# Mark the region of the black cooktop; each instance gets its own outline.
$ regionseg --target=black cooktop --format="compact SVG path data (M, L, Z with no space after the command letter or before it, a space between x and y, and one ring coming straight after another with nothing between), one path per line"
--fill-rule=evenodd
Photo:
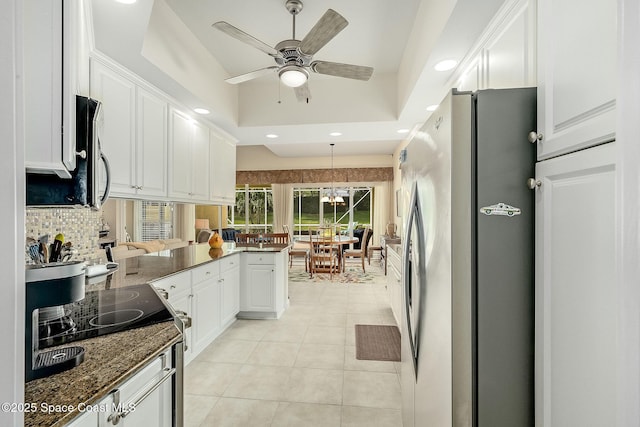
M150 285L144 284L112 289L86 292L84 299L64 306L64 316L57 319L39 320L39 349L104 335L172 320L173 316Z

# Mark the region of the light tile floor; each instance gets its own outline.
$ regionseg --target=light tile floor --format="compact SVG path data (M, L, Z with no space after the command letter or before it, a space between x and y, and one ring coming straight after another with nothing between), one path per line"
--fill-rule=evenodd
M289 282L290 307L279 320L238 320L185 368L185 425L192 427L199 426L278 427L283 426L356 427L360 426L401 427L401 401L398 362L362 361L355 358L355 324L395 324L384 285L385 278L380 268L373 264L366 271L377 273L373 283Z

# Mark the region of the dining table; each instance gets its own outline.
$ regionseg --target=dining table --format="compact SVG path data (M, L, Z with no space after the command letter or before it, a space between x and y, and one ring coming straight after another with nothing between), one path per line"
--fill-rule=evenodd
M339 267L339 271L343 271L343 266L342 264L344 261L342 254L342 249L344 245L356 243L360 241L357 237L346 235L333 235L330 244L338 247ZM321 236L317 235L302 235L294 237L294 241L310 243L312 238L316 241L325 241Z

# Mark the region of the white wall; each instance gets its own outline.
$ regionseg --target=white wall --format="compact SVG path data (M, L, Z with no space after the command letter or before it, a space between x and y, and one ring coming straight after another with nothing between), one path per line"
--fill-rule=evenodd
M2 3L3 12L0 16L0 92L0 141L2 141L3 153L0 157L0 172L3 185L0 186L0 221L4 243L0 252L0 268L3 278L0 288L0 324L2 328L3 344L0 348L0 402L22 402L24 393L24 297L24 246L25 242L24 229L24 136L21 128L22 90L16 77L21 73L22 48L21 27L20 22L22 5L20 0L7 0ZM23 414L0 411L0 426L18 426L23 424Z

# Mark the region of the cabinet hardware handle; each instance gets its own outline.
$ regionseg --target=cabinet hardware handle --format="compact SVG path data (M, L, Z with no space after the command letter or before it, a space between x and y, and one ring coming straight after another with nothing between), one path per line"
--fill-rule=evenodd
M527 181L527 187L532 190L541 187L542 183L541 181L534 178L529 178Z
M528 139L530 143L534 144L538 142L542 142L544 137L542 133L538 133L534 131L531 131L528 135Z
M127 417L131 412L135 411L135 408L139 406L142 402L154 392L170 378L175 374L176 370L175 368L166 368L162 371L166 373L162 378L135 401L127 405L125 405L125 409L115 416L122 418ZM134 409L128 409L132 407Z
M170 289L174 289L177 287L175 285L171 285L170 288Z
M137 189L137 186L133 185L131 185L132 190L133 189Z

